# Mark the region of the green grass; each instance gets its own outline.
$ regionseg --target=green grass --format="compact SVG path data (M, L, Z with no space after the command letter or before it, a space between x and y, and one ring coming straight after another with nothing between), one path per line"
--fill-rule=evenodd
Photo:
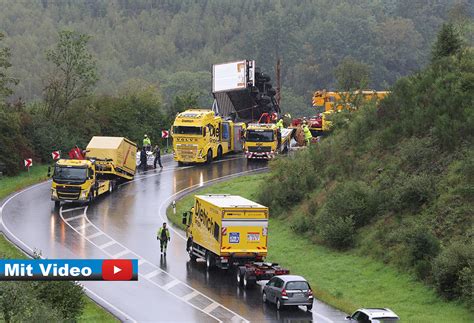
M355 252L337 252L312 243L306 238L295 233L289 228L287 221L271 218L269 226L269 261L277 262L290 269L293 274L300 274L308 279L314 290L317 298L348 313L360 307L389 307L401 316L402 320L406 322L473 322L473 315L463 305L444 301L437 296L433 290L419 282L413 277L371 258L358 256ZM177 202L177 213L173 215L172 208L168 208L168 216L172 222L183 228L181 221L181 214L191 208L194 194L214 193L219 194L228 193L240 195L254 200L259 190L259 185L263 184L267 174L241 177L205 188L186 196Z
M4 198L10 194L14 192L47 179L47 171L48 165L40 165L36 166L31 166L29 174L25 169L21 174L17 176L8 177L6 176L0 177L0 200Z
M29 175L26 171L17 176L11 177L2 177L0 180L0 200L14 192L47 179L47 165L40 165L31 167ZM85 305L84 310L78 321L81 322L89 322L93 321L98 322L118 322L118 320L111 314L93 301L88 297L84 295ZM0 234L0 258L5 259L25 259L28 257L14 246Z

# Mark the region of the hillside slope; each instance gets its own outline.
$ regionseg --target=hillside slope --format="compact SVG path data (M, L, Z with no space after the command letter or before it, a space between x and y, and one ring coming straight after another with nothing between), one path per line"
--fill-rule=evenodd
M335 129L334 134L316 146L287 159L281 159L273 163L269 183L262 188L260 201L270 206L275 214L288 218L293 230L309 237L316 243L342 250L353 248L362 255L368 255L395 265L401 270L414 273L418 278L435 287L439 294L449 299L461 299L472 307L472 268L474 253L472 246L474 198L474 61L472 49L463 47L450 26L446 25L442 30L434 47L432 62L426 69L412 76L399 80L379 108L366 106L356 113L338 113L334 119Z

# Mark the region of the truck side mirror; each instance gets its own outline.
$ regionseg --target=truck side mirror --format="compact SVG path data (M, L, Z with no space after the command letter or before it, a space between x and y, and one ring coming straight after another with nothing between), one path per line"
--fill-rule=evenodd
M187 225L188 212L184 212L182 215L182 223L183 225Z

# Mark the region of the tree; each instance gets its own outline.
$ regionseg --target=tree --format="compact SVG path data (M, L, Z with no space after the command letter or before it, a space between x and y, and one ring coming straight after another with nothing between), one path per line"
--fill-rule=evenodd
M48 116L56 120L61 114L65 112L73 101L77 99L88 95L98 80L96 63L87 48L87 44L90 37L85 34L81 34L77 32L64 30L59 33L59 40L54 49L48 50L46 55L49 62L53 63L54 68L48 78L47 84L44 90L44 98L47 108L47 112Z
M455 30L454 26L450 23L445 23L438 34L436 43L434 44L432 52L432 60L435 61L439 59L457 54L461 52L462 46L462 41L458 34Z
M347 91L350 90L361 89L368 86L369 82L370 69L368 65L357 61L355 59L348 57L343 60L336 68L335 73L338 89Z
M0 48L0 99L4 99L9 96L13 94L11 87L18 84L18 80L8 75L8 69L12 66L9 60L11 56L10 48L6 47L4 48ZM4 35L0 32L0 43L4 40Z

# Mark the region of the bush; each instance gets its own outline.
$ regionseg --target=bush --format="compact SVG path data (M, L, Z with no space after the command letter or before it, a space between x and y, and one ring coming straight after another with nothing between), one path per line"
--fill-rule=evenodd
M472 247L472 243L465 243L457 241L453 243L440 253L440 254L435 260L433 266L433 271L434 281L437 291L442 295L448 299L455 299L463 297L472 297L472 276L470 272L474 259L474 255ZM472 302L472 299L464 299L465 301Z
M352 217L353 223L356 228L363 226L369 222L372 217L376 214L376 208L377 206L371 189L364 182L346 181L335 186L328 197L326 205L326 212L332 216L336 217L347 218Z
M432 200L436 195L436 188L434 184L434 177L425 174L415 175L400 176L399 180L393 190L393 206L396 211L408 211L414 213L418 212L422 207L424 205Z
M54 281L49 282L42 282L37 285L36 290L39 299L43 300L45 302L52 308L61 314L64 319L69 320L77 319L81 314L85 305L83 295L83 290L81 286L74 282Z
M318 218L316 222L316 229L323 241L331 247L341 250L346 249L352 247L354 242L355 230L355 223L352 216L344 217L330 215L325 209Z
M439 242L434 235L429 232L426 227L415 227L407 232L404 239L407 246L409 252L408 256L411 264L415 265L419 262L425 260L429 261L438 255L440 247Z

